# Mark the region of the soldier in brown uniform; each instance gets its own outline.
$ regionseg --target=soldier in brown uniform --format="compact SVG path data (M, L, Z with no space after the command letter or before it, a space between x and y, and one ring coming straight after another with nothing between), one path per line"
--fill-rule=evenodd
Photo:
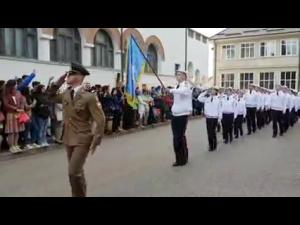
M105 117L100 103L95 95L85 91L82 85L85 77L89 72L82 66L78 64L72 63L71 70L59 78L59 80L51 85L48 91L49 97L55 101L55 102L63 104L64 125L63 140L67 151L69 180L70 182L73 197L86 197L86 184L83 167L89 152L94 153L97 147L101 142L104 133ZM63 93L57 93L59 89L65 81L65 78L67 83L70 87Z

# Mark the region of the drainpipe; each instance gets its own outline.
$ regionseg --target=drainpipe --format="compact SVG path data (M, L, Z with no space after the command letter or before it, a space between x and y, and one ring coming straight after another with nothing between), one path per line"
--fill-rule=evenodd
M214 86L216 86L216 77L217 79L216 75L217 76L216 72L216 68L217 56L217 45L215 39L214 41Z
M187 71L187 44L188 46L187 42L188 30L188 28L185 28L185 71Z

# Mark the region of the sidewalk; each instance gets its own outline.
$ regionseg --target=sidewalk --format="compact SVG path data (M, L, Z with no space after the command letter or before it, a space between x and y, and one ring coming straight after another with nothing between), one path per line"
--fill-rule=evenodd
M1 152L0 155L0 161L4 161L14 159L21 158L27 156L38 154L50 151L59 150L63 149L65 145L55 144L51 144L50 147L46 147L35 149L27 150L20 153L13 154L9 152ZM110 135L105 135L104 138L105 139L113 138L126 135L133 133L140 132L147 130L152 129L163 126L169 125L172 121L165 121L167 122L163 122L155 124L154 124L141 128L140 127L127 130L122 130L122 131L118 133L114 133ZM193 120L202 118L202 116L194 116L189 118L189 120Z

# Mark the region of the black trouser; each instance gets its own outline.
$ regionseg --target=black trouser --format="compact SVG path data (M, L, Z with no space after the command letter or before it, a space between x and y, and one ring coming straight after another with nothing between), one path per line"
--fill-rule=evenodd
M251 134L251 132L255 132L256 130L256 123L255 119L256 109L255 107L247 107L247 113L246 117L247 121L247 125L248 133Z
M221 130L221 126L219 122L217 124L217 132L220 132Z
M261 129L263 126L263 113L261 109L256 111L257 125L258 129Z
M225 142L228 142L228 140L232 141L233 137L233 125L234 115L233 113L229 114L227 114L223 113L222 123L223 131L223 137Z
M209 147L211 151L215 150L217 148L217 144L216 129L218 123L218 119L216 118L206 118L207 132L208 137Z
M295 108L293 108L290 113L290 119L289 123L290 121L290 125L292 128L294 124L295 124L297 116L295 110Z
M236 119L234 121L234 131L235 137L238 137L239 135L239 131L240 133L240 135L243 136L243 130L242 126L243 120L243 115L238 115Z
M113 114L113 118L112 131L115 132L120 126L121 119L122 113L119 111L115 111Z
M188 151L185 133L186 131L188 120L188 116L173 116L172 119L171 124L173 135L173 142L174 150L176 158L176 162L179 164L186 164L188 160Z
M280 135L282 135L283 131L282 117L283 115L282 111L276 110L271 110L273 123L273 135L276 136L277 136L278 129L277 126L277 122L279 125Z
M283 131L286 132L288 130L289 126L290 114L289 109L286 109L286 111L284 115L283 116Z
M266 112L266 124L269 124L272 120L271 111L269 108Z

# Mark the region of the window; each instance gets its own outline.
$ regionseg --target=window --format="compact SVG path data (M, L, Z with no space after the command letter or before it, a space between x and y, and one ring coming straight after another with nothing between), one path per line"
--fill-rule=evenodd
M196 40L202 41L201 40L201 35L198 33L196 33Z
M222 79L221 82L221 87L226 87L224 88L231 87L233 88L234 86L234 74L222 74L221 79Z
M194 38L194 31L190 29L188 29L188 36L192 38Z
M17 57L32 58L37 59L37 29L35 28L0 28L0 53L1 55Z
M51 61L53 61L65 63L69 63L73 61L79 63L81 63L81 40L80 35L78 29L74 28L59 28L55 30L54 40L53 38L50 43L50 57Z
M274 89L274 72L263 72L265 73L260 73L260 87L263 87L269 89Z
M241 58L254 58L254 43L243 43L245 44L241 44Z
M158 68L158 58L156 49L154 45L152 44L150 44L148 48L147 54L147 58L152 67L155 71L155 72L159 71L157 70ZM153 72L149 65L146 62L145 71L145 72L152 73L153 73Z
M250 84L253 84L254 78L254 77L253 73L241 73L240 76L240 89L248 89Z
M202 39L203 43L207 43L207 38L203 36Z
M227 45L223 46L223 55L224 55L226 59L234 59L235 57L235 45Z
M296 89L296 72L294 71L289 71L287 72L281 72L281 80L280 84L283 86L287 86L287 87L292 89Z
M114 53L112 41L109 35L105 31L101 30L99 30L95 37L93 53L93 65L96 66L102 67L113 68L114 66Z
M291 40L282 40L281 43L281 55L284 56L297 56L298 46L298 42L299 41L295 40L289 39Z
M276 42L274 41L269 41L267 42L261 42L260 45L260 56L264 57L275 56L275 53L276 49L275 51Z

